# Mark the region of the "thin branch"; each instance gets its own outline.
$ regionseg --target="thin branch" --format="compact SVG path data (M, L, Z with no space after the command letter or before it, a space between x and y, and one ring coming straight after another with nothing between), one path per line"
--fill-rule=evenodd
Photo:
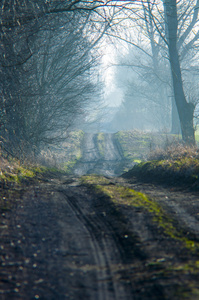
M142 48L135 43L132 42L127 40L126 39L116 35L114 35L110 33L106 33L106 35L111 37L116 38L125 42L128 44L129 44L137 48L151 58L152 58L152 56Z
M199 4L199 0L197 0L197 2L194 8L194 11L192 20L188 27L182 35L178 41L177 46L179 50L182 46L184 42L192 30L195 25L198 21Z

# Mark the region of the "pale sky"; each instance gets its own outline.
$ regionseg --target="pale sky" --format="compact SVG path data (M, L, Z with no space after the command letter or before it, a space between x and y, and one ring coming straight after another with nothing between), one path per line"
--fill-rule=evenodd
M116 84L114 66L110 66L115 63L116 63L116 52L114 46L110 44L111 45L106 44L104 48L104 54L102 60L103 77L105 84L104 93L104 97L105 103L109 106L118 106L121 104L123 97L123 90L116 86Z

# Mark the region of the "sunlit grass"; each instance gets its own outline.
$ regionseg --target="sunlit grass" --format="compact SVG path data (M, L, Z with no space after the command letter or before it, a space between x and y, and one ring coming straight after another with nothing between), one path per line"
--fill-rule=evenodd
M156 178L157 179L165 180L167 182L171 181L180 183L181 182L192 184L198 182L199 176L199 149L196 147L189 147L179 143L170 145L164 148L159 147L149 153L148 157L148 161L139 163L130 170L124 176L128 177L135 176L139 176L139 178L148 178L148 180Z
M48 169L42 166L30 165L32 164L26 165L21 165L19 160L13 159L6 159L1 156L0 157L0 181L3 183L7 183L11 182L15 183L19 183L24 179L30 179L36 177L39 173L43 173Z
M163 148L167 147L172 144L178 144L181 140L181 135L173 134L159 133L151 132L147 132L135 130L131 130L127 131L120 131L116 133L116 137L118 141L121 145L124 155L126 159L132 162L132 164L141 162L142 161L146 161L149 154L157 148Z
M105 143L104 137L104 133L100 132L97 136L98 147L100 154L103 158L104 155Z

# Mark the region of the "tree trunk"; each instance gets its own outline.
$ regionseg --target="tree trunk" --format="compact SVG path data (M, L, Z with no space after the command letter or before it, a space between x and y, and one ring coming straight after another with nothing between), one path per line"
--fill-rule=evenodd
M181 134L181 128L178 112L175 101L174 97L172 97L171 102L172 102L171 105L171 110L172 108L171 113L171 134Z
M172 76L173 85L175 102L177 107L178 112L181 126L182 136L183 141L187 144L191 145L195 145L195 140L193 122L194 105L191 103L187 103L184 92L183 87L182 77L178 52L177 47L177 28L178 24L177 17L177 9L176 0L164 0L164 5L165 9L168 34L168 41L169 57Z

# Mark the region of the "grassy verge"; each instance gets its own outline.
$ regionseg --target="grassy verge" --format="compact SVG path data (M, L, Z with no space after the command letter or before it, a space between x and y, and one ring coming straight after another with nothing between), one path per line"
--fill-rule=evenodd
M199 294L199 290L197 284L197 279L199 275L199 241L194 238L181 228L178 223L168 215L166 211L154 200L141 193L127 187L120 185L114 184L107 178L96 176L84 176L82 179L83 184L87 185L100 195L101 194L105 195L119 209L124 206L129 210L138 208L142 213L151 215L150 218L156 229L157 237L160 242L166 238L167 242L173 241L171 245L175 245L175 250L171 257L174 257L169 262L167 259L167 250L164 258L163 253L161 258L154 256L155 257L151 260L146 259L142 272L147 277L149 276L155 278L154 280L158 280L158 279L167 281L169 278L173 278L172 281L181 278L180 284L175 289L175 299L192 299L191 297L197 297ZM177 254L180 248L184 258L180 260ZM134 269L134 276L140 277L140 271L139 269L137 276Z
M0 179L1 185L4 185L10 183L14 183L18 184L24 181L22 180L35 178L38 174L45 173L48 169L42 166L26 165L21 165L19 161L15 160L7 160L1 157L0 160Z
M125 158L132 162L137 163L141 162L146 160L150 152L157 148L157 147L161 147L164 148L173 142L179 142L180 138L178 135L154 133L135 130L132 130L128 131L120 131L115 134L115 136L118 141L121 145Z
M23 190L24 184L28 185L34 182L42 179L48 173L54 171L54 170L42 166L32 165L21 165L19 160L13 159L6 159L0 156L0 211L3 215L5 211L11 210L13 206L17 203L18 199L20 199L20 191Z
M169 147L165 150L161 149L158 149L150 154L149 161L141 163L135 166L125 174L123 176L127 178L131 177L136 176L140 178L151 180L165 181L165 183L176 184L190 184L195 186L193 187L199 187L199 150L194 147L186 147L180 144L178 145Z
M137 131L133 130L135 131L120 131L115 134L115 136L121 146L123 151L124 157L132 163L137 163L145 159L148 152L149 152L151 141L151 135L147 133Z
M105 141L104 138L104 133L100 132L97 136L98 147L101 157L104 157Z
M62 154L63 158L62 160L62 164L60 164L60 168L65 172L70 175L73 171L74 167L79 160L81 159L82 155L81 147L84 135L84 132L81 130L76 131L70 132L69 138L65 144L65 149Z

